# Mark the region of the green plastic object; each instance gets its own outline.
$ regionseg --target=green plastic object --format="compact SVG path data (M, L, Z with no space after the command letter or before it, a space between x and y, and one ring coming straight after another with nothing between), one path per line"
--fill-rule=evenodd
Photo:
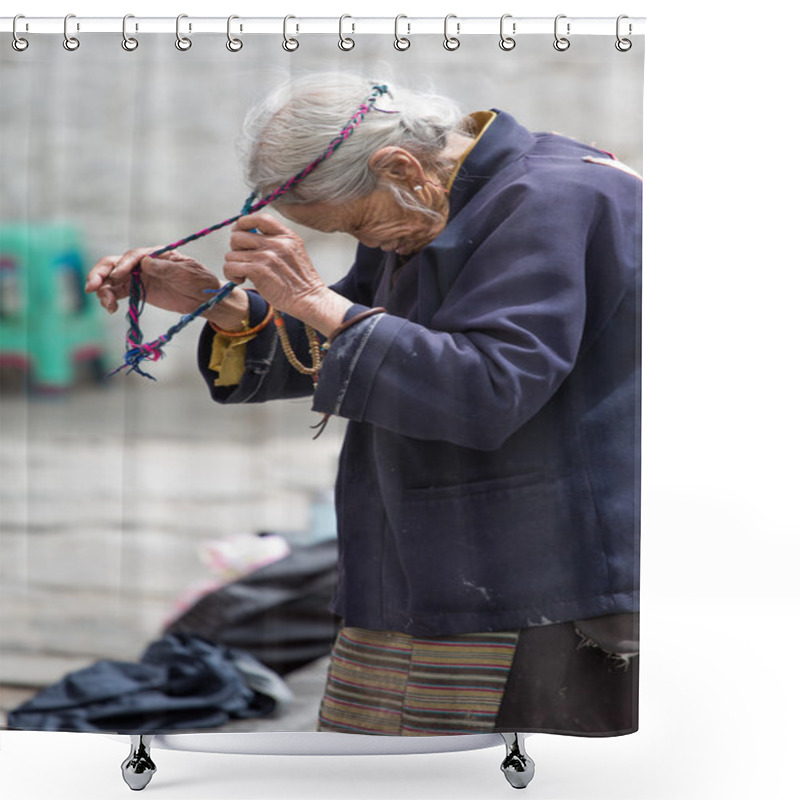
M69 224L0 225L0 362L26 367L30 384L37 390L65 390L75 382L77 360L89 359L102 368L104 360L103 333L98 304L82 290L88 269L81 237L76 227Z

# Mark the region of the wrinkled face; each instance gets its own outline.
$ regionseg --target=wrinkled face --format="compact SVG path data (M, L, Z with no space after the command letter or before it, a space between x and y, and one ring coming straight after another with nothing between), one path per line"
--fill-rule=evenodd
M343 203L320 203L277 205L276 209L289 220L321 232L344 232L356 238L365 246L403 255L410 255L417 252L431 242L444 228L446 215L435 219L419 212L411 211L401 206L389 190L377 189L368 195Z

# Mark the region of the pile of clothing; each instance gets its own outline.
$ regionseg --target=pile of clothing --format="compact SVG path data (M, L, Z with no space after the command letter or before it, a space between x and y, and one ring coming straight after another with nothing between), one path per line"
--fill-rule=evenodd
M312 546L294 548L287 554L203 593L169 623L162 638L148 645L139 662L103 660L65 676L8 714L7 727L14 729L58 731L99 731L136 734L218 727L232 720L280 715L291 706L292 694L282 677L329 653L336 635L337 622L327 608L336 585L336 541L324 541Z

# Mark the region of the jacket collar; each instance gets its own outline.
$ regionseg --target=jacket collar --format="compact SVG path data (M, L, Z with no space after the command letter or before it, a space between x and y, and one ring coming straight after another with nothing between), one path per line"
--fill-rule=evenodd
M509 114L493 109L497 115L484 131L462 164L452 183L449 199L450 203L449 220L453 218L493 176L503 170L506 166L529 152L537 138L520 124Z

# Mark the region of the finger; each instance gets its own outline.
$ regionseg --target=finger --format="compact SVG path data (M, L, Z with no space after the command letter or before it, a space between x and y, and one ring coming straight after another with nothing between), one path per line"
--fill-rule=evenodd
M292 231L271 215L264 213L254 213L239 218L235 226L235 230L246 231L256 229L260 232L267 235L291 235Z
M249 231L233 231L230 240L230 245L233 250L260 250L271 249L275 250L284 249L289 241L282 234L272 235Z
M264 249L259 250L235 250L228 252L225 256L225 265L236 266L236 268L245 271L251 280L258 274L279 274L293 271L281 253Z
M97 292L97 296L100 303L103 308L110 313L114 313L118 308L118 299L114 289L108 286L102 286Z
M256 250L260 249L265 245L266 239L262 234L248 231L232 231L230 239L230 246L232 250Z
M135 268L141 264L142 260L158 248L148 247L150 248L140 248L129 250L120 258L114 270L114 279L127 279Z
M269 251L262 249L257 250L249 249L235 249L225 254L224 259L225 263L235 263L251 265L256 265L261 264L271 266L277 256Z
M96 292L108 278L114 270L117 263L122 256L107 256L99 260L88 273L85 285L85 291L88 293Z
M106 309L109 313L114 313L118 307L118 301L128 296L130 288L130 280L115 281L113 273L96 291L96 295L102 307Z
M237 284L241 284L250 279L253 271L253 264L239 260L230 260L226 258L223 268L223 273L226 279Z

